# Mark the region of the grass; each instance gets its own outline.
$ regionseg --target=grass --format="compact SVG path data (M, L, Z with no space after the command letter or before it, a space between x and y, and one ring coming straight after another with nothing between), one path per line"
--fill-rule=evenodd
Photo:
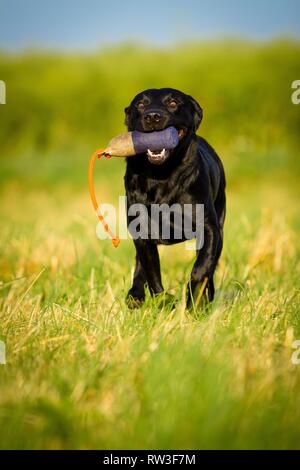
M226 244L217 277L217 300L208 311L186 312L184 306L184 290L193 257L183 246L161 250L165 286L179 299L176 309L164 308L150 298L140 310L131 313L125 306L124 299L133 266L133 250L130 241L124 241L117 251L107 242L100 242L94 235L95 221L86 192L75 194L63 187L57 187L51 192L39 189L23 191L16 186L8 187L3 195L1 249L1 338L7 343L7 365L0 367L1 382L0 405L0 447L6 448L299 448L300 415L299 404L300 368L291 364L292 342L300 337L299 302L299 238L293 222L295 213L282 214L281 209L294 200L288 190L276 191L273 186L265 187L259 195L254 185L243 191L229 191L229 213L226 228ZM283 206L273 209L276 196ZM264 210L261 214L260 200L264 200ZM7 222L12 210L14 222Z
M5 341L7 349L7 365L0 365L0 448L29 449L119 448L178 449L299 449L300 421L299 393L300 385L300 367L292 364L293 344L300 336L299 255L300 251L299 184L299 110L290 103L290 83L297 78L299 43L277 42L264 45L241 43L191 45L185 55L183 45L172 51L139 50L128 46L94 55L65 57L48 54L0 55L8 90L14 90L0 114L1 160L0 217L0 340ZM165 288L178 299L175 309L147 297L144 307L133 312L128 310L124 301L133 267L134 251L131 241L123 241L116 251L109 241L99 241L95 235L96 221L86 188L86 174L89 154L107 138L122 129L122 110L136 89L168 83L205 99L206 118L200 132L216 147L224 161L228 180L228 213L225 229L225 245L216 278L217 296L210 308L187 313L184 306L185 290L194 255L181 246L160 249ZM97 194L101 202L117 202L118 195L123 193L124 161L110 160L97 163ZM105 112L109 95L114 96L112 108L108 107L105 125L95 119ZM90 87L95 74L100 81L97 90ZM73 98L82 96L87 89L84 104ZM163 60L168 62L168 67L155 67ZM130 67L126 70L124 63L127 57ZM132 66L139 63L139 74Z

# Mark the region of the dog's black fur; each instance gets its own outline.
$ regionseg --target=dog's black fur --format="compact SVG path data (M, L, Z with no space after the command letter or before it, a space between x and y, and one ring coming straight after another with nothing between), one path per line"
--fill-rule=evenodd
M200 295L212 302L215 293L213 275L222 250L223 240L223 229L226 207L224 168L214 149L202 138L195 134L202 120L203 112L198 103L190 96L171 88L146 90L135 97L129 107L125 109L127 126L129 131L137 130L143 132L162 130L173 125L179 132L181 138L177 147L161 162L152 162L147 153L128 158L125 179L128 210L132 204L142 203L148 207L152 204L204 204L204 244L201 250L197 251L197 257L191 273L191 277L188 287L187 303L189 308ZM158 251L158 243L171 244L180 242L172 237L170 241L134 239L136 251L136 263L133 284L128 293L127 302L130 307L140 306L145 297L145 285L147 285L152 295L163 292ZM133 219L128 215L128 224Z

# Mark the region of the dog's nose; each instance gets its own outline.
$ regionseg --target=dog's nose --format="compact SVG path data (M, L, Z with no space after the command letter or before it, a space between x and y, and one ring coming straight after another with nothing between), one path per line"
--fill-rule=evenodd
M145 120L147 124L152 124L161 122L162 116L159 112L150 112L145 116Z

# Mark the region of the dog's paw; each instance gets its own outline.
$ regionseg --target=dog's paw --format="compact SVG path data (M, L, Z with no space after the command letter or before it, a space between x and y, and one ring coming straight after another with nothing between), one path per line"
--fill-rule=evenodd
M175 308L176 304L176 300L177 300L175 296L171 294L166 292L161 292L163 293L155 294L153 297L153 299L156 305L160 308L168 307L169 308Z
M212 302L214 298L214 285L212 280L205 278L202 282L194 283L189 283L187 287L187 299L186 304L187 310L191 311L195 311L195 310L204 308Z
M126 298L126 302L127 306L130 310L132 310L140 308L143 304L145 300L145 297L143 296L139 297L133 296L133 295L129 293Z

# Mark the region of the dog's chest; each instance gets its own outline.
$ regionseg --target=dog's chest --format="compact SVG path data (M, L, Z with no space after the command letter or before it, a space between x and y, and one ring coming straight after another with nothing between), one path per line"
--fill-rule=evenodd
M186 192L181 190L180 186L178 186L176 179L171 177L167 179L161 180L154 179L143 175L136 175L134 179L131 181L130 190L132 203L139 203L147 205L152 204L163 204L186 203L187 196L188 196Z
M172 187L168 180L160 181L154 180L150 178L145 178L144 183L144 187L142 191L142 196L147 203L152 204L158 204L162 202L170 202L171 196Z
M188 164L185 162L172 168L152 168L152 166L146 167L142 165L135 167L128 164L125 176L125 185L129 205L134 204L142 204L146 205L157 204L185 204L201 202L195 194L195 186L198 186L199 174L199 169L198 158Z

